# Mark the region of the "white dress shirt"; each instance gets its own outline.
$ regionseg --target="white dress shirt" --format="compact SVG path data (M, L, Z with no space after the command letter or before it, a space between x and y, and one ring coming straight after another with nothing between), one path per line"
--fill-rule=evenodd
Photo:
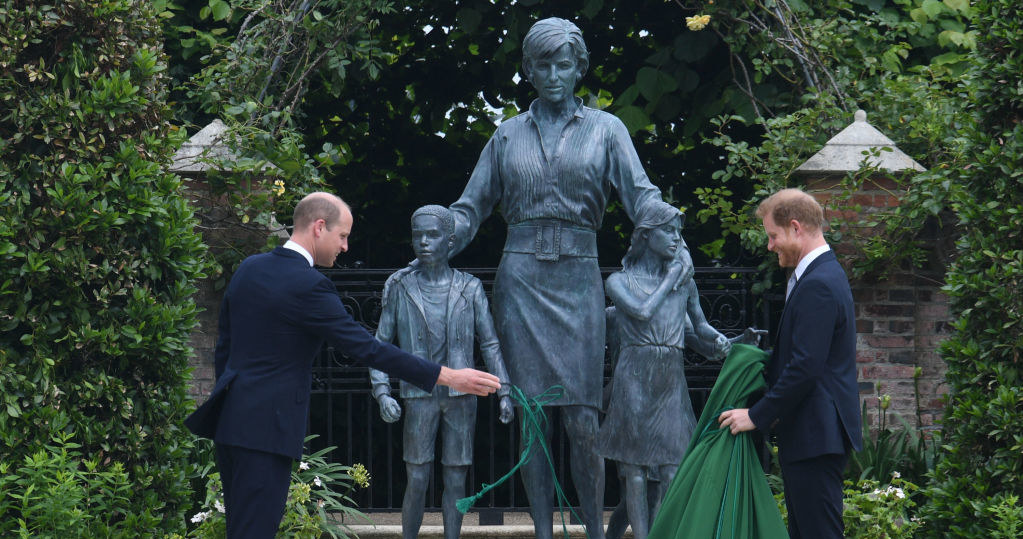
M808 253L798 262L796 267L789 279L786 291L786 301L790 293L796 282L800 279L807 268L817 257L830 250L829 245L824 244Z
M288 249L298 252L306 259L310 266L313 266L314 264L312 255L303 247L299 244L289 239L282 247Z

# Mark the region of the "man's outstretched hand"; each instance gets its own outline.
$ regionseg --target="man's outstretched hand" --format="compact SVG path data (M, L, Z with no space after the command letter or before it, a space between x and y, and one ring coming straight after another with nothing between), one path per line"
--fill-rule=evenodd
M501 384L497 377L489 373L469 368L461 369L451 369L443 366L436 384L447 386L457 391L478 396L487 396L497 391Z

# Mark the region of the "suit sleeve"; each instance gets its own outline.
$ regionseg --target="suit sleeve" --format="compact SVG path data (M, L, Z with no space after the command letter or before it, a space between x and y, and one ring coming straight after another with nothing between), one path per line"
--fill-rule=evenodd
M324 276L315 286L305 299L306 325L311 331L320 336L336 348L360 364L379 370L413 384L428 392L433 390L440 372L440 365L428 361L408 353L389 343L382 342L373 337L365 328L354 320L342 304L330 280Z
M791 353L777 380L768 391L750 410L750 418L758 428L765 429L794 410L820 382L827 370L827 362L838 314L839 305L831 290L822 281L807 281L792 298L793 316L791 322Z

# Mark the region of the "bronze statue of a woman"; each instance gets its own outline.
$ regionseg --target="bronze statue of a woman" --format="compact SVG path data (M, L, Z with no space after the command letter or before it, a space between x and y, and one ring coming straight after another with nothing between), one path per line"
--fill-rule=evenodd
M565 387L564 397L550 405L558 409L571 446L571 471L590 539L602 539L603 460L596 451L598 412L601 402L605 335L604 290L597 259L596 236L612 189L616 191L628 216L633 220L641 206L661 201L661 192L649 181L624 124L615 115L583 106L573 91L590 64L580 29L566 19L548 18L534 24L523 40L523 73L539 94L527 111L503 122L486 145L460 198L451 206L456 222L456 253L474 237L480 225L498 205L509 229L494 286L493 309L498 336L511 382L533 397L555 384ZM542 458L532 458L522 469L537 539L552 537L554 488L547 462Z

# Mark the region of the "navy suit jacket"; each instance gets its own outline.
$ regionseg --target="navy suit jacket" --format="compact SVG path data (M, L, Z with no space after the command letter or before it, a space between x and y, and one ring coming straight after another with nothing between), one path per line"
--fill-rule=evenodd
M185 420L185 424L195 434L222 443L288 456L297 460L301 458L308 414L312 363L323 343L328 342L341 352L361 363L408 381L428 391L432 390L440 371L440 366L377 340L352 318L343 305L332 282L308 263L298 252L280 247L271 252L252 256L243 261L230 281L219 313L219 336L215 351L216 384L209 399Z
M811 262L790 293L781 318L776 341L766 375L769 390L749 411L751 420L761 431L771 429L775 432L781 462L791 462L828 454L845 454L849 447L860 450L862 442L856 363L856 338L855 317L851 291L844 271L831 251L827 251Z

